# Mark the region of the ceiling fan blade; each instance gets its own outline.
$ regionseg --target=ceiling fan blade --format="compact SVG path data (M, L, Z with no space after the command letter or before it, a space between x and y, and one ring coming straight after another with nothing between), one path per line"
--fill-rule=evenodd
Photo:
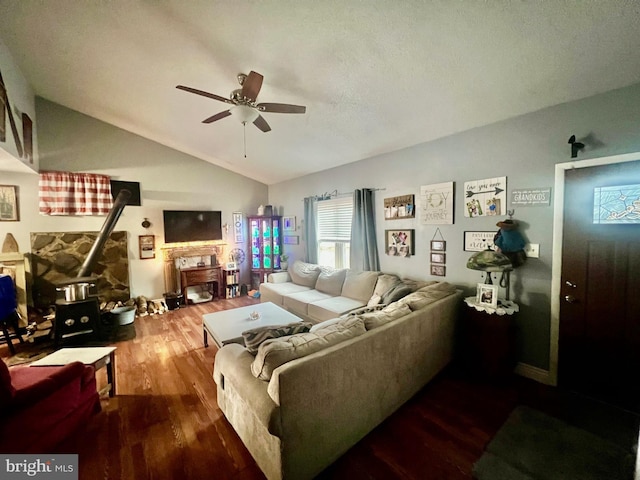
M207 97L213 99L226 103L230 104L234 104L234 102L227 98L211 93L182 85L178 85L176 88L192 93Z
M216 121L231 115L231 114L230 110L226 110L212 116L202 121L202 123L206 123L207 124L212 123Z
M242 88L242 95L246 98L253 102L255 101L260 90L263 82L263 76L257 72L251 71L244 81Z
M259 115L253 123L256 126L262 131L266 133L267 132L271 131L271 127L269 125L263 117Z
M306 107L304 106L293 105L276 103L261 103L256 105L261 111L271 113L285 113L302 114L306 113Z

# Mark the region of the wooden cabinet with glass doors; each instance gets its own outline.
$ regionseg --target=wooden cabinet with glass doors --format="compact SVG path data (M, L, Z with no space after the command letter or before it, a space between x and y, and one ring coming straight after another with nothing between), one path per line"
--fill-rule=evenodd
M249 249L251 253L251 289L258 289L260 284L266 281L266 276L275 270L279 270L280 268L282 217L280 216L248 216L249 234Z

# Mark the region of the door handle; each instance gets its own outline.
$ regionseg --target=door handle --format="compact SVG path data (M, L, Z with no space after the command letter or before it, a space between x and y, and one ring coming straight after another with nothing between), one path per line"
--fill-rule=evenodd
M564 298L567 303L577 303L577 299L572 295L566 295Z

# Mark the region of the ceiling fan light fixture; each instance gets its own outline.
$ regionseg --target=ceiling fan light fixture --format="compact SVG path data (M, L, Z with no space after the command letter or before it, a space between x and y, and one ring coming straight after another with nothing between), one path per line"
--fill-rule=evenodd
M246 105L236 105L230 109L230 112L244 124L252 122L256 120L260 113L255 109Z

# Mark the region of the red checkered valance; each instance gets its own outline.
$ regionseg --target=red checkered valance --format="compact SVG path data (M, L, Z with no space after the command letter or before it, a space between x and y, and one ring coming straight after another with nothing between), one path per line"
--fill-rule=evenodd
M39 177L39 212L43 215L107 215L112 207L113 203L109 176L97 174L64 172L42 172Z

